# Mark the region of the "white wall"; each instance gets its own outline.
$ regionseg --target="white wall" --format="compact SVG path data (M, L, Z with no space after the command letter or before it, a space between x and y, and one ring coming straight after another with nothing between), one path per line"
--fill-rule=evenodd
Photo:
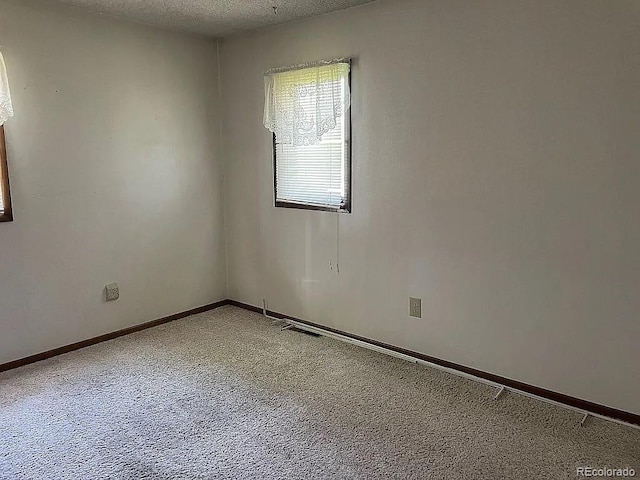
M229 298L258 305L265 297L273 310L624 410L640 413L640 221L640 94L640 38L638 2L621 0L467 1L452 0L385 0L309 20L226 39L221 49ZM328 267L336 259L337 215L273 208L271 135L262 127L262 73L266 68L345 55L353 55L353 214L339 216L340 275ZM423 297L423 320L408 318L408 296Z
M0 0L0 43L9 71L16 117L6 124L10 174L15 222L0 224L0 363L227 298L222 199L222 166L217 153L219 129L216 44L211 40L168 32L85 13L75 9L27 0ZM103 286L111 281L120 283L121 299L112 303L103 302Z

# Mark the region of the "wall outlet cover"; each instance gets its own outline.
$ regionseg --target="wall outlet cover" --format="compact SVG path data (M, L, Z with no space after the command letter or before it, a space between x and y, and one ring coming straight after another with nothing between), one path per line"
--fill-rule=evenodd
M118 299L119 297L119 287L117 283L112 283L105 286L106 297L106 301L114 301Z
M410 297L409 300L409 313L411 317L420 318L421 318L421 300L420 298Z

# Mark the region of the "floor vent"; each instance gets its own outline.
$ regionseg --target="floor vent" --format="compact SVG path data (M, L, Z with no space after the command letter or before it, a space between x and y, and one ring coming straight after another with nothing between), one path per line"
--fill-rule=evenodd
M320 334L312 332L307 331L296 327L293 327L289 329L289 330L305 334L306 335L314 337L319 337L320 335Z

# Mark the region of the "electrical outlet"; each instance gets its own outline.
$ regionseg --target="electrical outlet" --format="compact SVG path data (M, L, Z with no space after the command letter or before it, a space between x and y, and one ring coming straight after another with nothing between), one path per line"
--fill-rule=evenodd
M409 300L409 313L411 317L420 318L421 318L421 299L419 298L410 297Z
M106 302L118 300L119 296L119 287L117 283L112 283L105 286L105 290Z

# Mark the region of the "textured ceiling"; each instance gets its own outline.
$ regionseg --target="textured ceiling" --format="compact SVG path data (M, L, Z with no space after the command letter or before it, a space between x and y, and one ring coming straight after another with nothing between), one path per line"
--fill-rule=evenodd
M92 11L177 30L194 32L219 37L238 32L286 22L366 3L372 0L57 0L58 2L85 8ZM277 5L277 15L273 9L273 5Z

